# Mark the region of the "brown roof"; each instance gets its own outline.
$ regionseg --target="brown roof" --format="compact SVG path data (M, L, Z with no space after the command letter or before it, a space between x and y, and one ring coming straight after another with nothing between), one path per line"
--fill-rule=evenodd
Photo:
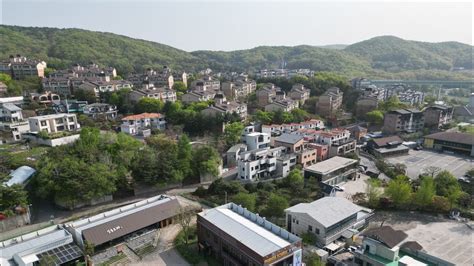
M474 135L466 133L454 132L440 132L436 133L425 136L425 138L433 139L437 140L453 142L470 145L474 145Z
M163 116L159 113L144 113L140 114L127 116L121 119L124 120L138 120L146 118L159 118Z
M178 200L175 197L174 199L134 213L123 217L120 217L114 220L83 230L82 233L85 240L97 246L112 240L126 235L146 227L157 223L165 219L171 218L179 213L180 207Z
M388 136L390 137L378 138L372 139L372 140L378 147L382 147L386 146L389 142L399 142L401 144L403 141L400 137L396 136Z
M407 241L401 245L401 248L409 249L414 251L418 251L423 250L423 248L418 242L414 241Z
M394 230L392 227L388 226L384 226L376 228L375 228L367 230L368 231L363 232L362 236L368 237L374 239L383 243L390 248L392 248L396 246L401 242L408 237L408 235L402 231L398 230Z

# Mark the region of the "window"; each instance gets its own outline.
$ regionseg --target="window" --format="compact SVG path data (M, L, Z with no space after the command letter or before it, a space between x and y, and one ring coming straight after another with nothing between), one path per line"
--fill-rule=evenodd
M47 125L46 121L41 121L40 124L41 122L41 126L46 126Z
M296 224L299 224L299 220L296 220Z
M312 232L312 226L310 225L308 225L308 231L311 232Z
M317 228L315 228L316 235L317 233L319 235L320 234L320 230Z

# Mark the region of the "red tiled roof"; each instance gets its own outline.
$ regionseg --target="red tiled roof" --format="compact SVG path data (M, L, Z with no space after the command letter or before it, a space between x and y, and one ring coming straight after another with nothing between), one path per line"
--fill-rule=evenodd
M121 119L124 120L139 120L147 118L159 118L163 116L159 113L144 113L140 114L127 116Z

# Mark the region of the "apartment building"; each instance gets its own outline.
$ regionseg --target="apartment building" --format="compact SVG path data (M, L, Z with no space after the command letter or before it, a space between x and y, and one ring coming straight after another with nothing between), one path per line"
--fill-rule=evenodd
M273 112L277 111L290 112L294 109L298 108L299 106L299 102L288 98L282 97L284 98L280 100L276 100L269 104L265 106L265 111L268 112Z
M176 91L165 86L160 87L156 87L152 84L145 84L142 88L134 90L129 92L129 99L132 104L136 104L143 98L151 98L159 100L163 102L175 102L177 99Z
M48 133L53 133L65 131L76 131L80 129L80 125L77 120L76 114L69 114L61 113L59 114L55 114L39 116L32 117L28 118L31 133L32 132L36 132L45 131Z
M133 84L128 81L122 80L93 80L95 81L89 80L85 80L87 81L82 82L79 86L75 87L75 90L79 90L92 91L95 93L96 97L100 97L100 93L109 92L113 92L118 91L122 89L131 89Z
M46 62L37 60L30 59L24 56L18 55L15 56L11 55L8 60L4 60L0 62L0 73L4 73L9 75L15 79L22 79L28 77L44 77L44 72L47 66Z
M68 96L72 94L72 83L70 78L66 77L50 77L52 76L45 78L42 79L42 86L43 90L48 91L50 91L56 94Z
M231 82L223 82L222 85L222 90L226 97L230 99L239 99L247 96L256 91L256 82L253 80L248 79L248 77L244 76L239 76L237 79Z
M151 129L155 129L164 130L166 127L166 123L165 116L159 113L144 113L140 114L127 116L122 118L121 131L127 134L134 135L141 135L145 136L150 134Z
M273 135L279 135L283 133L289 133L297 131L303 129L324 129L324 122L320 120L314 119L312 119L307 121L299 123L281 124L262 125L262 132L265 133Z
M356 116L363 119L365 118L367 113L377 109L378 105L379 99L375 97L365 96L361 97L360 96L356 103Z
M389 134L393 134L405 132L407 133L411 133L423 130L424 126L424 119L423 112L415 109L398 109L385 113L384 117L384 121L383 132Z
M145 82L152 84L158 87L162 87L165 86L169 88L173 88L174 82L177 81L182 81L187 86L187 73L183 72L179 74L173 74L171 69L165 66L160 70L155 70L149 67L144 73L138 74L130 74L127 78L133 85L139 87Z
M310 90L304 87L304 85L300 84L294 84L291 89L289 93L289 97L295 101L299 102L300 105L302 105L306 102L305 101L309 99L310 95Z
M181 100L182 102L187 104L197 102L204 102L208 101L213 100L216 94L216 91L191 91L181 96Z
M250 151L265 148L270 147L270 144L271 140L270 135L266 133L254 132L250 132L248 133L243 133L241 136L241 142L246 145L247 145L247 150Z
M262 178L276 176L277 165L277 159L270 150L269 148L260 148L262 149L253 150L245 152L240 154L240 158L237 162L238 174L238 178L242 180L250 180L248 181L258 180Z
M299 236L309 233L315 236L316 242L311 244L324 248L327 248L337 240L343 238L351 238L355 230L362 228L367 223L367 219L373 215L373 211L355 204L343 197L324 197L310 203L300 203L285 210L286 218L286 223L288 231Z
M302 243L300 238L294 235L254 213L234 203L230 203L211 209L205 210L197 215L197 224L198 246L200 252L207 254L213 254L216 259L223 265L266 265L270 266L285 265L293 265L298 266L302 265Z
M423 111L424 121L424 125L427 127L434 128L438 129L445 125L449 124L452 120L453 116L453 108L449 106L439 105L435 105L427 107Z
M83 113L88 116L94 119L114 120L117 116L118 111L116 106L104 103L92 103L94 104L85 105L83 108Z
M291 78L295 76L305 76L309 77L314 76L315 72L309 69L262 69L258 71L255 74L257 78L272 78L276 77Z
M212 76L206 75L200 79L194 80L191 84L191 91L218 91L221 89L221 85L219 80L215 80Z
M233 101L226 101L228 102L217 103L201 111L201 113L207 116L212 116L230 114L237 114L240 118L241 120L245 120L247 117L247 105L244 103L237 102Z
M342 106L343 94L342 90L336 87L332 87L327 90L324 94L319 97L317 104L316 109L319 115L326 117L333 116L341 107Z
M283 100L285 97L285 93L278 87L271 83L266 83L268 84L264 84L262 88L256 91L257 100L257 104L261 107L264 107L269 104L276 100Z

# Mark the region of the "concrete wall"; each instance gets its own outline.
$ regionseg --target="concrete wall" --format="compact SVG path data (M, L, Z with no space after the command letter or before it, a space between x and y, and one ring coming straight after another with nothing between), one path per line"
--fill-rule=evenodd
M79 139L80 135L76 134L77 135L73 135L60 138L52 139L42 139L42 138L29 135L24 135L24 138L29 140L37 144L42 145L53 147L58 146L65 145L73 143Z

